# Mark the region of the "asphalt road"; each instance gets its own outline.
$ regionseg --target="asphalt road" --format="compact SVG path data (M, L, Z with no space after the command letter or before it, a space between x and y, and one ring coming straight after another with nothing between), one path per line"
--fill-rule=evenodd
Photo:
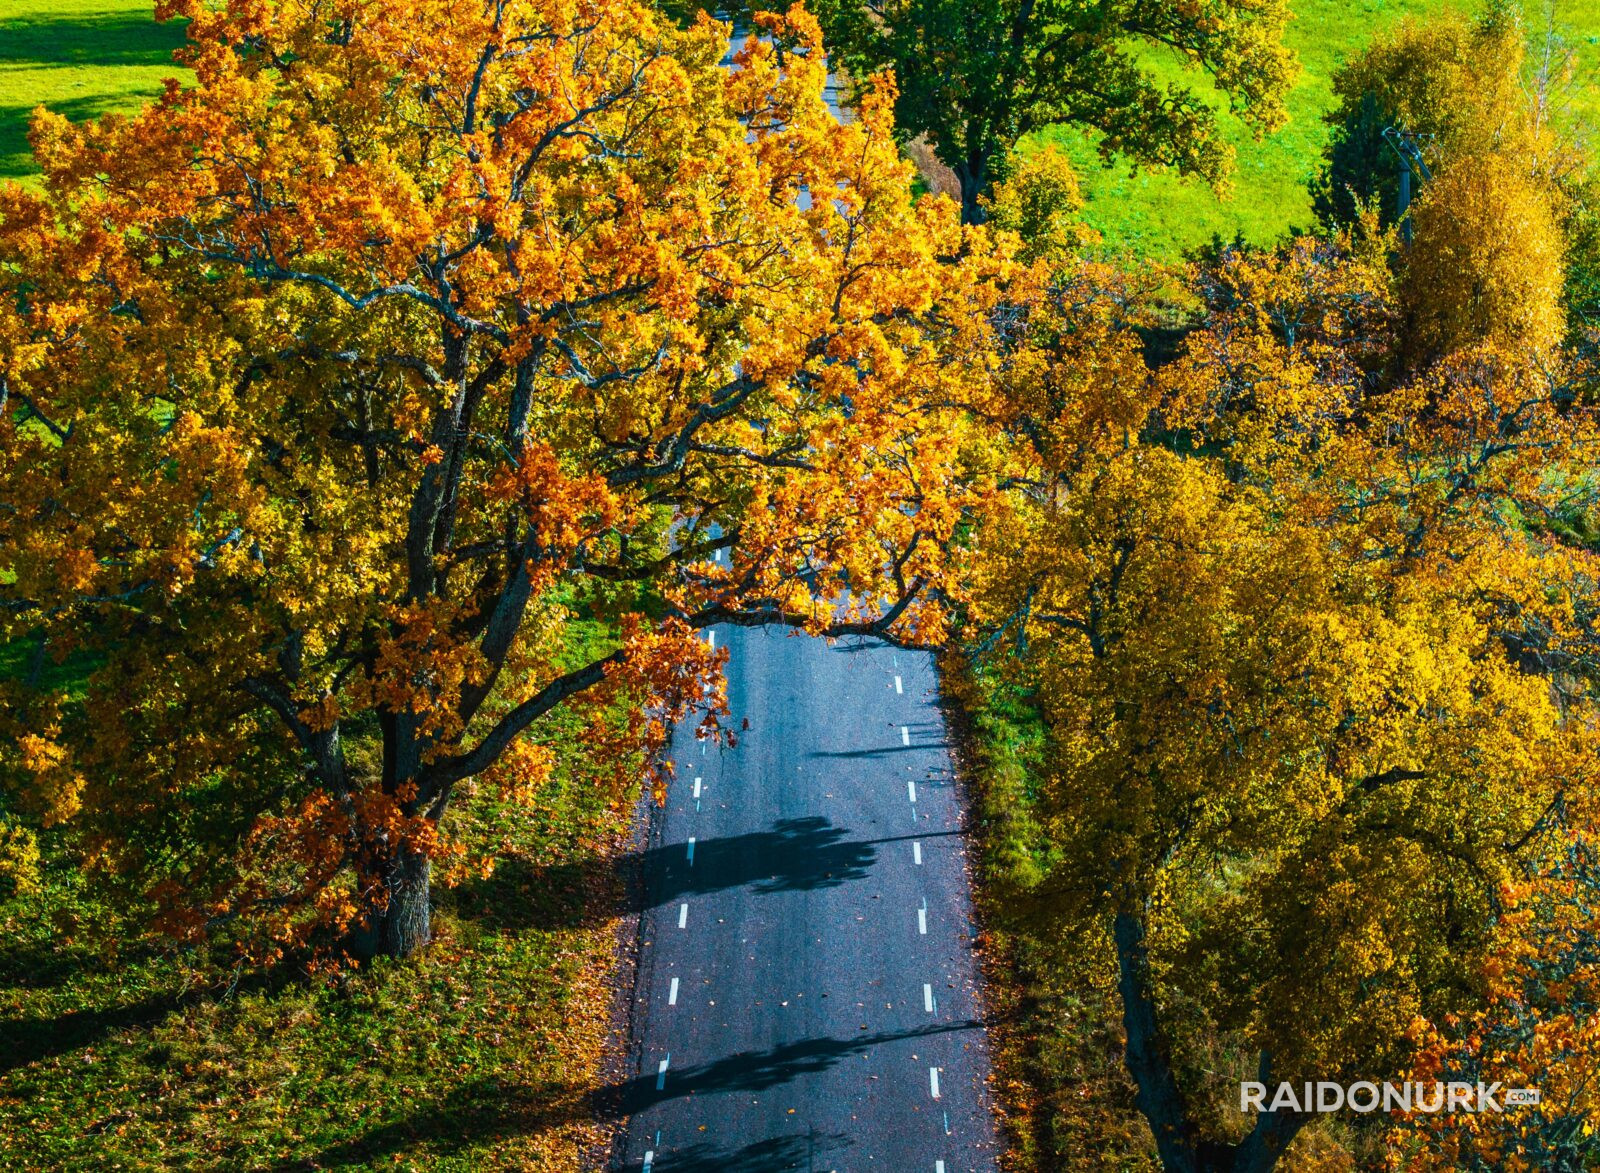
M735 749L704 745L684 726L674 739L676 773L665 807L656 812L646 859L630 1080L623 1097L628 1124L617 1167L653 1171L877 1170L940 1173L995 1169L996 1139L986 1083L989 1065L976 988L977 970L959 810L930 655L909 653L872 641L828 642L779 630L718 627L707 637L729 650L728 680L733 729L750 720Z

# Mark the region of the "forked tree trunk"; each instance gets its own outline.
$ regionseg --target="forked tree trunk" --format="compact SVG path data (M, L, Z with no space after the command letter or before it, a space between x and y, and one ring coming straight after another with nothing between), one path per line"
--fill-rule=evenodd
M1163 1168L1169 1173L1201 1173L1202 1165L1196 1150L1196 1131L1166 1054L1151 986L1144 923L1134 912L1118 911L1113 922L1113 936L1119 967L1118 987L1121 998L1126 1039L1125 1062L1138 1090L1134 1101L1150 1126Z
M1118 986L1123 1006L1123 1021L1127 1036L1125 1062L1137 1088L1135 1103L1145 1117L1156 1140L1158 1155L1165 1173L1273 1173L1286 1148L1311 1117L1307 1114L1284 1110L1260 1112L1250 1132L1237 1144L1203 1140L1172 1069L1151 983L1144 920L1136 913L1124 910L1115 914L1112 933L1119 966ZM1258 1081L1268 1083L1271 1068L1268 1053L1262 1052Z

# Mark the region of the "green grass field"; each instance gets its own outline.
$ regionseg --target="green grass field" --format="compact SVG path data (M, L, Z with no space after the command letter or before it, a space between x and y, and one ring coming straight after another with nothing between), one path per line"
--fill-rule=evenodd
M110 112L129 112L160 91L163 78L182 75L171 61L172 50L183 42L181 24L158 25L152 20L153 0L0 0L0 179L24 177L34 171L26 137L31 111L42 104L77 121Z
M1147 170L1136 172L1126 164L1103 167L1093 144L1080 129L1062 126L1035 137L1035 142L1054 142L1077 162L1087 203L1086 218L1114 250L1125 248L1139 255L1172 257L1217 235L1230 239L1237 231L1257 244L1272 241L1294 227L1310 227L1312 216L1307 184L1319 168L1328 130L1321 117L1333 106L1332 76L1342 63L1360 50L1373 34L1408 15L1421 16L1451 6L1443 0L1290 0L1295 14L1287 39L1300 57L1302 73L1290 99L1290 122L1283 130L1258 142L1238 118L1222 116L1238 153L1231 194L1221 200L1205 183ZM1555 28L1577 52L1583 113L1600 116L1600 5L1590 0L1555 0ZM1526 0L1530 33L1541 37L1547 21L1537 0ZM1472 11L1472 0L1459 0L1454 6Z

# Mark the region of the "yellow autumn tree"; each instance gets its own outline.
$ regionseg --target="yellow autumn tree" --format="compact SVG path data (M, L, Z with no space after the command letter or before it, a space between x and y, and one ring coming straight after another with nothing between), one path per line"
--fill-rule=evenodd
M1503 154L1487 153L1454 158L1427 186L1413 213L1415 236L1405 260L1404 297L1410 320L1412 350L1419 356L1432 357L1480 342L1544 354L1562 340L1566 324L1562 303L1565 243L1552 209L1548 189L1525 174L1525 169Z
M1040 150L1008 158L1006 173L991 193L979 198L988 223L994 228L1015 234L1021 242L1020 258L1026 261L1041 259L1058 263L1097 237L1078 217L1084 204L1080 185L1071 161L1052 145Z
M1396 383L1397 324L1382 250L1306 238L1276 253L1227 252L1194 280L1209 313L1174 364L1148 373L1115 299L1064 289L1055 311L1034 310L1027 344L1005 374L1015 457L1004 524L991 527L973 609L985 650L1013 649L1014 670L1037 697L1047 736L1041 806L1054 867L1032 896L1038 912L1103 959L1120 1005L1127 1068L1164 1169L1266 1171L1282 1160L1312 1116L1288 1107L1240 1116L1239 1082L1384 1079L1412 1061L1414 1022L1467 1011L1496 946L1506 890L1537 864L1540 836L1568 805L1596 789L1592 693L1556 693L1538 657L1593 643L1596 558L1506 519L1545 516L1589 492L1560 477L1596 455L1593 415L1571 410L1565 370L1525 350L1479 346Z
M6 776L45 818L74 818L95 864L136 880L178 934L238 922L273 948L314 931L352 932L357 951L407 954L427 942L431 866L464 848L449 833L451 797L467 778L526 795L550 768L540 732L559 709L591 721L593 753L623 768L698 705L714 718L716 657L694 633L712 622L775 622L924 643L941 638L950 541L976 497L946 405L982 386L991 256L947 200L916 203L894 141L887 79L866 86L857 118L840 126L822 101L826 69L816 25L800 10L776 18L724 69L727 27L705 19L682 31L634 0L512 0L491 4L165 1L158 15L187 18L194 86L173 86L143 114L77 127L42 113L32 129L42 189L0 188L0 622L4 633L101 658L81 707L26 688L7 694ZM586 655L573 624L592 618L615 638ZM632 704L625 729L604 718L616 698Z

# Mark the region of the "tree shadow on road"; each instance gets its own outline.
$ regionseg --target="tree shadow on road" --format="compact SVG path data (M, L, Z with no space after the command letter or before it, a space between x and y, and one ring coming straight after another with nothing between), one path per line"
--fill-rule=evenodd
M776 1171L796 1169L829 1169L844 1163L821 1160L827 1155L845 1152L855 1144L846 1135L834 1133L819 1133L815 1131L765 1139L731 1150L707 1141L656 1154L653 1168L663 1173L673 1173L678 1170L715 1171L719 1173L772 1173Z
M671 844L613 858L587 857L543 866L523 856L502 861L491 876L439 894L441 904L462 918L492 929L562 928L593 924L623 912L639 913L683 898L747 886L758 895L825 889L865 878L876 860L878 848L870 841L850 838L850 830L820 816L776 821L769 830L697 841L692 865L684 843ZM616 908L597 907L591 896L597 885L610 885L618 875L628 876L636 868L641 882L625 886L632 894Z
M845 751L811 751L806 756L812 758L843 759L871 759L930 749L945 749L950 745L946 740L924 741L910 745L898 745L869 749Z
M927 750L937 750L948 749L950 744L941 723L929 721L908 723L905 727L910 734L910 745L901 741L898 729L894 731L895 743L871 748L839 751L814 750L804 756L815 759L870 759Z
M829 650L837 654L857 654L885 649L892 646L880 640L856 638L842 638L835 641L831 646Z
M667 859L651 891L658 905L683 895L696 895L749 884L757 894L818 890L865 878L877 855L876 847L868 841L848 839L849 831L820 815L775 821L770 831L712 839L698 845L695 866L689 867L685 849L675 846L663 849Z
M873 1048L893 1042L971 1030L982 1030L983 1023L975 1019L898 1031L866 1033L846 1038L819 1037L784 1044L765 1051L741 1052L697 1066L685 1067L670 1071L664 1081L654 1072L647 1072L625 1083L617 1100L624 1114L632 1115L662 1101L690 1094L702 1095L728 1091L759 1092L786 1084L799 1077L822 1073Z

